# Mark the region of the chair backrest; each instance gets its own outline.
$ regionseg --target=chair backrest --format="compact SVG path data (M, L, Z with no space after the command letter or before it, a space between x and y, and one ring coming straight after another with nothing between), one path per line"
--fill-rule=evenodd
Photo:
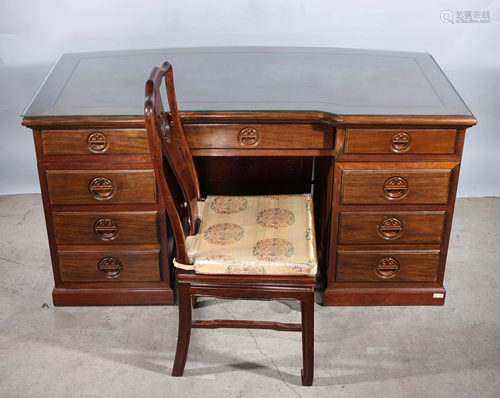
M172 190L169 186L168 179L165 172L163 160L166 157L182 191L187 207L190 223L190 235L196 233L199 221L198 207L197 203L200 199L200 191L198 178L192 156L182 126L175 95L172 66L166 61L161 67L156 67L152 70L146 83L144 109L147 134L154 169L158 186L164 201L169 218L171 222L177 249L177 261L184 264L188 264L187 251L184 232L181 219L172 195ZM161 82L164 77L170 111L170 115L165 113L160 91Z

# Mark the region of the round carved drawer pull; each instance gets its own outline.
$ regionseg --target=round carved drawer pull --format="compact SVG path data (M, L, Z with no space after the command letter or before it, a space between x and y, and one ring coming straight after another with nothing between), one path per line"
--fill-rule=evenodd
M107 178L103 177L97 177L92 179L89 185L89 191L94 198L98 200L106 200L110 199L113 195L114 191L114 187L112 181Z
M405 152L409 150L412 144L412 139L410 135L406 132L397 132L391 137L390 142L390 147L394 152L401 153Z
M400 269L400 265L398 261L393 258L389 257L387 258L381 259L375 267L375 273L380 277L384 279L394 277L398 273Z
M401 199L406 196L409 190L409 185L406 179L399 177L391 177L384 182L383 187L383 191L387 198L396 200Z
M98 264L98 271L104 276L108 278L114 278L118 277L123 270L122 263L117 258L111 257L107 257L100 260Z
M380 235L384 238L389 239L395 239L399 237L403 234L404 230L404 226L401 220L394 218L386 218L378 225L378 231Z
M241 146L248 147L253 147L258 145L260 141L261 137L261 135L259 131L255 128L251 127L246 127L248 128L243 128L238 134L238 139L240 143Z
M88 135L86 142L88 147L92 152L101 153L105 151L106 151L108 143L107 140L106 136L102 133L98 132L94 132Z
M100 239L105 240L112 240L117 237L118 231L118 225L111 219L104 218L96 221L93 227L94 231Z

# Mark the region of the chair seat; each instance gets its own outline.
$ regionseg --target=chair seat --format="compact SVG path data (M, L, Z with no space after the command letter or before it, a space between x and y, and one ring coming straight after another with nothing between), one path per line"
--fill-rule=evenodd
M205 202L199 202L200 212L202 220L199 234L187 237L188 255L196 273L209 274L307 275L315 276L317 271L316 243L314 225L313 204L311 194L297 195L253 196L208 196Z

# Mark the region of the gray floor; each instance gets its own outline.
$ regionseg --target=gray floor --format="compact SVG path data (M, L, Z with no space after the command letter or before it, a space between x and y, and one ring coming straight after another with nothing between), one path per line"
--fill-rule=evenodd
M226 329L194 330L184 378L170 378L176 339L177 310L175 306L128 307L53 307L51 299L53 282L40 195L0 196L0 397L157 397L173 394L182 397L420 397L500 397L500 289L499 243L500 235L500 199L458 199L446 275L447 301L444 307L325 307L315 305L315 378L313 387L305 388L300 386L301 351L300 334ZM299 321L298 306L276 302L253 303L205 300L195 312L197 318L224 317L241 319L252 318L254 314L286 322Z

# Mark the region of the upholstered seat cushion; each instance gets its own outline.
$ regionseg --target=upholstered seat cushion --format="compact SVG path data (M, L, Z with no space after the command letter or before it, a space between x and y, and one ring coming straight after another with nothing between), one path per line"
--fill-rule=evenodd
M238 197L230 196L209 196L200 207L202 222L199 234L187 238L188 252L195 273L212 274L222 274L315 275L317 270L317 260L312 197L308 194L299 195L253 196Z

